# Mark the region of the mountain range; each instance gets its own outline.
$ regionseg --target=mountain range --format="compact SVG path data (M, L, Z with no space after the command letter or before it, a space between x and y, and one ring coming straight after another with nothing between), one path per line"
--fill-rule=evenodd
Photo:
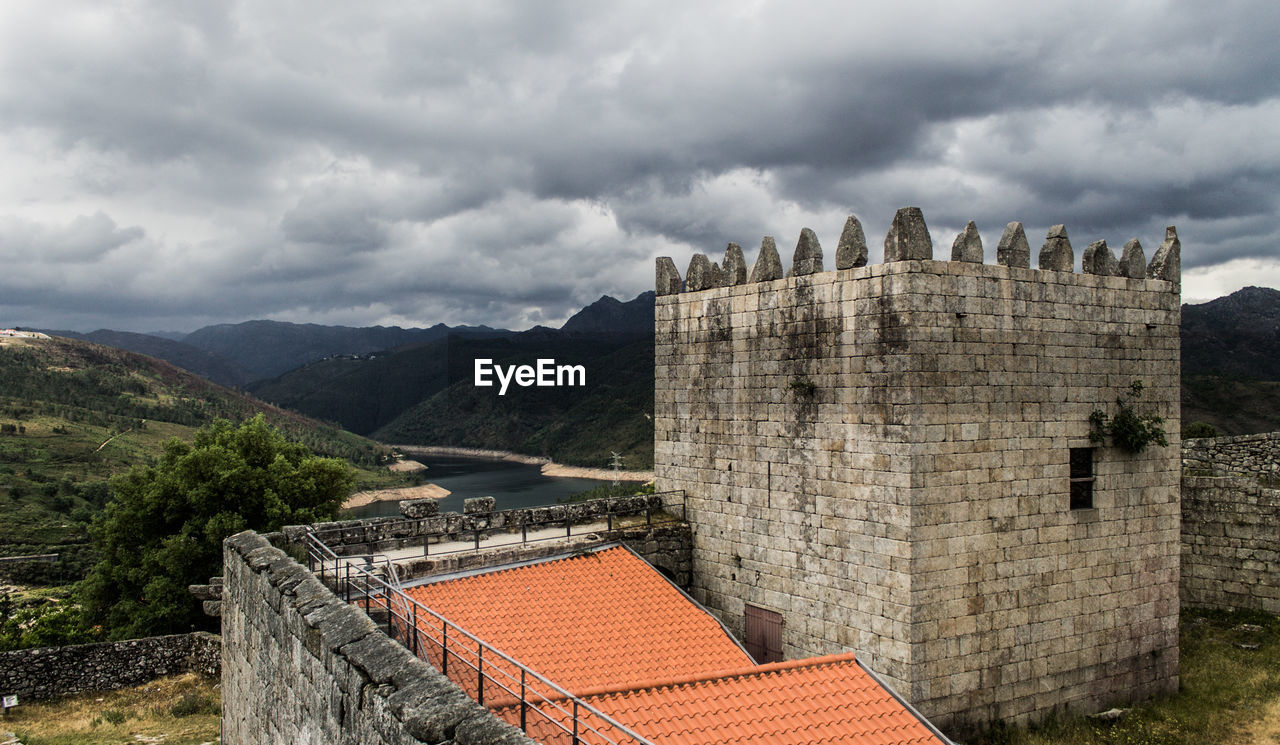
M1183 375L1216 375L1264 380L1280 380L1280 305L1280 290L1260 287L1246 287L1229 295L1199 305L1183 305L1181 324Z
M521 452L550 457L568 464L602 466L613 452L620 452L629 468L646 468L652 465L652 358L654 293L646 292L625 303L606 296L573 316L559 329L537 327L521 332L462 329L436 339L364 356L340 355L313 362L274 378L249 384L245 389L263 399L388 443L450 445ZM501 367L536 365L539 359L555 360L557 364L581 365L588 373L585 385L571 388L531 387L500 394L497 388L480 388L472 384L476 359L489 359Z
M217 382L240 387L259 398L382 441L403 444L442 444L511 450L549 456L565 462L598 465L613 449L627 454L633 467L651 464L653 293L648 291L625 303L606 295L574 315L558 329L539 327L519 332L481 326L383 327L359 328L261 321L205 327L178 340L102 330L87 334L62 333L159 357ZM1206 421L1226 435L1280 429L1280 290L1250 286L1223 298L1182 308L1183 422ZM470 365L481 356L502 365L532 364L542 357L580 365L593 372L584 389L529 389L505 396L472 386Z
M440 323L430 328L370 327L361 328L257 320L240 323L208 326L176 339L147 334L102 330L87 333L59 330L46 330L49 334L107 345L162 359L222 385L238 386L273 377L318 360L336 356L361 356L405 346L426 343L452 334L501 335L512 333L487 327L450 327Z

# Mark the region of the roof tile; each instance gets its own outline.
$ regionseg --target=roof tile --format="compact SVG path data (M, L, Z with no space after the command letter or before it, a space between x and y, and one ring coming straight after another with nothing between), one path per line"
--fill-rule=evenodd
M728 745L732 743L786 742L790 745L941 745L942 741L855 662L854 654L843 654L714 673L705 678L631 689L608 690L583 696L584 702L657 744L678 742L682 745ZM544 721L536 721L529 734L536 739L551 740L555 730ZM597 720L592 725L611 738L623 743L627 739L607 724Z
M751 658L717 622L637 555L620 546L588 554L413 587L406 592L431 609L573 693L592 688L708 672L752 664Z
M790 745L942 745L942 741L847 653L757 666L720 624L630 550L616 547L585 555L537 563L418 586L406 591L415 599L657 745L721 745L784 742ZM548 690L539 691L554 701L525 709L530 736L545 743L562 742L570 729L572 705ZM578 720L582 743L634 742L604 720L587 713ZM519 725L521 710L512 696L489 690L484 702L507 721ZM499 673L514 669L486 655L486 667ZM457 659L475 664L474 651L461 651Z

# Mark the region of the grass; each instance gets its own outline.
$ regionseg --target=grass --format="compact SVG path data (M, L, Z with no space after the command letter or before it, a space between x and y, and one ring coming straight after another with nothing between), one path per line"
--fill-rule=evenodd
M1035 729L997 727L966 741L967 745L1195 745L1212 742L1223 745L1280 745L1280 617L1252 611L1231 612L1193 609L1183 611L1180 645L1181 683L1178 694L1135 706L1121 721L1108 725L1080 717L1052 717Z
M142 743L163 743L167 745L206 745L220 742L220 691L216 682L193 673L160 679L135 688L67 697L56 701L19 705L0 721L0 728L14 731L25 745L138 745Z

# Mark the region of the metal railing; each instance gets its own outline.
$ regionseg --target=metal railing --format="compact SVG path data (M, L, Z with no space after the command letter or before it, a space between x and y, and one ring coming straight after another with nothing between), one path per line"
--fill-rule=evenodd
M603 520L607 532L613 532L616 527L624 527L618 523L618 518L633 516L637 513L625 516L610 512L589 522L576 523L573 517L567 517L562 520L551 520L520 524L520 542L512 541L497 545L522 545L544 541L570 539L575 535L587 535L597 531L592 527ZM482 549L481 540L488 535L508 535L514 538L515 530L473 528L459 533L471 533L469 545L463 548L431 550L431 535L423 535L423 556L440 556L458 553L473 553ZM650 526L683 521L681 519L670 515L661 507L650 507L645 510L645 525ZM564 534L557 533L550 535L530 537L530 531L536 532L553 527L557 528L564 527ZM583 529L577 533L572 532L575 526Z
M509 536L514 540L493 543L489 545L522 545L544 541L572 539L575 535L587 535L597 531L596 524L604 521L606 531L639 526L624 524L624 518L639 516L643 511L645 527L684 522L684 501L679 505L682 515L676 516L667 511L676 505L651 505L641 510L623 512L607 511L606 513L585 518L573 515L557 518L522 523L519 527L519 542L515 541L516 530L514 526L492 527L461 527L454 531L422 532L422 556L442 556L460 553L474 553L483 549L482 540L490 536ZM351 528L336 527L311 531L318 541L327 546L331 543L330 536L340 536ZM379 524L379 528L394 532L400 525L419 525L436 518L417 518L389 521ZM439 543L467 543L464 547L450 549L440 548ZM551 528L557 528L557 533L531 537L530 533L536 533ZM437 549L432 551L432 539L437 541ZM449 540L454 536L459 536L458 540ZM582 529L575 534L574 527ZM461 540L464 535L469 540Z
M309 569L346 602L359 606L385 626L388 635L406 646L414 655L434 666L476 701L545 745L648 745L652 743L581 699L407 595L399 586L393 563L383 555L338 556L311 531L305 537Z

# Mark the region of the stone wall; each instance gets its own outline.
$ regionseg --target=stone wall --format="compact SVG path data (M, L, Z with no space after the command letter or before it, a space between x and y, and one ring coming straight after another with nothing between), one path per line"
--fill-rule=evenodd
M1182 456L1184 472L1197 476L1245 476L1266 480L1273 484L1280 483L1280 432L1272 432L1239 436L1189 439L1183 442Z
M576 536L572 539L512 545L470 552L397 561L397 570L400 581L407 582L419 578L535 560L614 542L625 544L679 586L687 590L692 587L692 534L688 523L679 522L652 526L644 526Z
M933 261L924 224L896 219L885 253L904 260L866 266L847 230L836 256L847 268L821 273L821 251L811 233L801 237L791 275L783 279L769 238L748 284L740 251L732 245L722 268L696 256L683 287L669 260L659 260L655 360L656 487L684 491L694 535L694 595L741 634L745 603L782 613L785 656L791 658L853 649L933 721L948 727L969 720L1034 720L1056 707L1088 708L1178 688L1179 295L1176 272L1176 237L1156 252L1156 278L1141 278L1141 249L1125 249L1129 275L1073 274L1064 230L1056 227L1041 255L1041 270L1029 269L1021 225L1011 224L999 251L1002 265L982 265L981 260ZM1137 379L1146 386L1137 409L1163 417L1172 442L1132 455L1110 446L1095 448L1093 509L1069 509L1069 448L1091 448L1089 416L1097 408L1114 415L1116 399ZM1094 245L1087 265L1102 273L1104 246Z
M229 538L224 545L222 742L232 745L291 743L398 745L451 742L457 745L535 745L517 729L497 719L431 667L380 631L364 613L342 602L303 567L255 533L245 532Z
M218 677L220 670L220 641L218 636L202 632L145 638L125 641L22 650L0 653L0 694L19 696L20 702L45 700L82 692L111 690L144 684L159 677L195 671L210 677Z
M1183 604L1199 607L1246 608L1280 614L1280 488L1280 432L1240 436L1192 439L1183 442L1181 591Z
M1245 608L1280 614L1280 489L1266 487L1249 478L1184 476L1182 486L1181 598L1185 605L1198 607Z
M318 523L311 527L326 545L340 555L357 555L390 551L413 545L421 546L425 540L435 541L469 537L476 531L498 532L519 531L522 526L563 523L566 519L576 524L605 519L607 515L624 516L642 514L651 509L661 509L667 504L680 515L682 495L653 494L601 499L550 506L470 513L448 513L415 519L388 517ZM299 542L307 526L286 527L286 537L292 542Z

